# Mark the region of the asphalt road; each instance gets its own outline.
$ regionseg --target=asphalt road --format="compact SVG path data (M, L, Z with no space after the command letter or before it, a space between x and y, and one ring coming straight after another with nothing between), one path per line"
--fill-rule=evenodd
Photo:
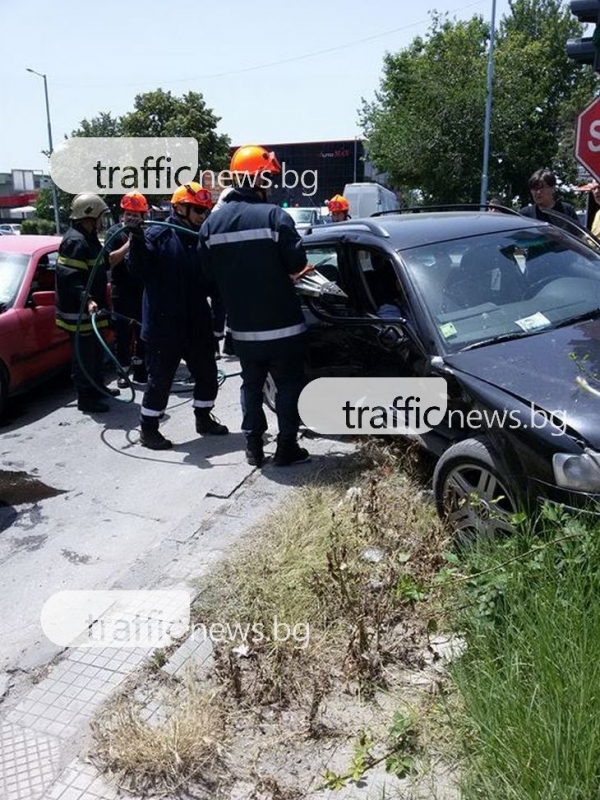
M132 405L112 400L110 414L88 415L78 412L70 380L65 376L13 402L9 419L0 428L0 673L26 671L45 664L61 651L42 634L39 615L47 598L64 589L144 589L183 586L217 560L250 525L278 503L283 494L349 451L351 445L322 439L311 439L307 446L315 456L310 464L280 469L268 464L260 471L246 465L239 407L240 377L229 377L221 389L214 412L231 430L226 437L200 437L195 433L190 386L176 382L161 430L176 443L173 450L158 453L140 447L138 426L140 391ZM227 373L238 372L237 360L224 358L218 365ZM188 372L183 365L177 377L183 378ZM275 450L272 440L266 452Z

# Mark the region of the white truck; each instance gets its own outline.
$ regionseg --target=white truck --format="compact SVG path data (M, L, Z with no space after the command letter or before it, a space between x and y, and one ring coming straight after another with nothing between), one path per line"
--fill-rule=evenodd
M396 194L378 183L372 182L364 182L362 183L350 183L345 185L343 195L348 201L350 208L350 214L352 218L368 217L377 212L398 210L400 206Z

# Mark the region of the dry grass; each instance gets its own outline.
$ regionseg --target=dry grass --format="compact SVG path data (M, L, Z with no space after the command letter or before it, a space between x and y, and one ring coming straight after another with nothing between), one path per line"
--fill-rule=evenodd
M294 735L313 740L331 735L324 710L329 698L346 698L352 704L348 689L366 699L383 686L399 664L413 665L426 640L429 615L426 598L431 578L440 569L447 534L423 492L419 464L411 449L371 443L361 449L345 471L323 479L288 496L284 504L239 544L233 557L219 565L203 583L193 610L193 623L229 625L236 635L215 646L213 675L219 694L208 694L191 675L184 684L165 678L156 668L147 670L152 684L163 685L160 719L147 721L147 703L134 701L130 690L109 705L93 723L96 762L124 788L138 794L170 795L181 788L199 785L208 797L214 797L224 782L231 753L224 760L223 743L228 733L233 739L240 720L268 710L284 719L286 706L295 718ZM274 636L274 621L289 626L290 636L285 640Z
M119 786L136 794L163 796L200 779L210 789L211 779L216 779L221 759L224 736L224 714L219 696L215 693L202 692L189 680L175 692L167 690L161 696L161 718L157 721L145 719L143 703L135 703L126 692L107 705L91 725L95 743L94 760L98 767L109 774Z
M250 629L245 640L248 647L247 658L240 658L231 651L242 639L217 647L218 674L239 702L261 703L272 702L286 703L303 696L311 720L332 680L358 681L362 690L383 680L383 666L387 659L409 658L416 645L416 636L407 636L401 647L391 634L414 626L415 606L425 597L428 581L439 568L446 534L431 504L423 498L422 486L399 471L399 462L407 453L394 453L388 448L369 445L369 452L360 456L370 466L359 475L341 476L337 485L310 485L292 494L285 504L240 545L233 559L220 565L204 585L194 610L195 622L255 626L267 635L257 638ZM269 637L275 619L290 626L310 630L310 643L303 648L293 636L282 642Z

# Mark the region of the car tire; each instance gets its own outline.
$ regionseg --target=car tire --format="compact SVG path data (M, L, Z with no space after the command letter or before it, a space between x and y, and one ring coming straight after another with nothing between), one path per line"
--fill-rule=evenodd
M269 372L263 388L263 395L264 401L270 410L271 409L275 413L276 407L277 388L272 377Z
M438 514L454 528L458 540L465 543L481 537L492 537L513 533L512 517L519 511L519 497L515 488L499 466L499 459L487 437L465 439L451 446L442 454L435 467L433 479L433 491Z

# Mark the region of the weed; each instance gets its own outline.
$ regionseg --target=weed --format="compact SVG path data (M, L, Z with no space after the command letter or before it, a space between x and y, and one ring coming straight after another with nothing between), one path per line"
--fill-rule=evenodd
M220 759L224 734L223 710L218 695L202 693L189 681L177 694L170 693L163 698L165 718L157 722L144 718L143 707L132 702L129 696L120 696L110 703L91 724L96 747L94 757L105 771L109 772L121 786L136 794L148 791L168 793L185 786L200 777L207 783L211 773L217 769Z
M600 531L598 523L549 506L542 514L537 538L525 533L504 541L482 543L465 557L461 576L453 577L462 602L457 622L466 637L467 651L450 668L461 695L463 711L453 721L460 732L465 758L464 797L491 800L531 800L548 797L557 800L597 797L600 790L600 665L597 658L597 643L600 639Z

